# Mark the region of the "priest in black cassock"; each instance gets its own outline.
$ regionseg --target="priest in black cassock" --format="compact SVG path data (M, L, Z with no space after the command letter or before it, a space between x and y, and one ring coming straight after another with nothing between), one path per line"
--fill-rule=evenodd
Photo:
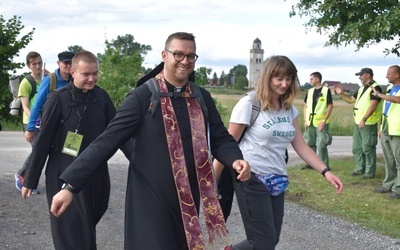
M226 130L209 92L196 86L188 78L193 72L197 57L195 39L193 35L185 32L179 32L170 35L161 54L163 63L149 74L144 81L150 81L158 87L160 93L158 105L154 107L151 101L152 93L147 84L142 84L129 93L116 115L104 132L62 173L60 179L78 192L84 187L92 174L117 148L129 138L134 137L135 145L129 167L126 199L125 222L125 249L208 249L219 240L228 237L221 209L216 196L216 188L213 176L210 155L217 159L226 166L232 166L238 174L238 181L248 180L250 176L250 167L243 157L237 143ZM73 198L72 193L67 190L63 190L54 196L51 211L54 215L62 217L64 212ZM202 211L208 236L203 234L199 221L200 211ZM207 110L205 115L198 98L195 91L200 91Z

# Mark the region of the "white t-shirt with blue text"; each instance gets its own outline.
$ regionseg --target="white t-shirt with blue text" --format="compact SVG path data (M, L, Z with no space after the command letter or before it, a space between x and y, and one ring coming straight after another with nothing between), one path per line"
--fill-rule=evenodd
M278 111L261 110L259 115L253 125L247 129L239 145L245 160L249 162L252 172L258 174L263 175L272 174L287 175L285 157L285 152L288 145L295 138L295 129L293 125L293 121L298 115L298 111L292 104L289 110L283 108ZM243 96L233 109L230 120L231 123L242 124L249 126L252 112L252 104L249 96Z

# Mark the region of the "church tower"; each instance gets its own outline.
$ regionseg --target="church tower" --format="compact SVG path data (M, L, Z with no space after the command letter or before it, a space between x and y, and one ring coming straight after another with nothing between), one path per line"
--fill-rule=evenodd
M249 75L249 88L254 89L256 85L261 71L263 66L264 60L264 51L261 47L261 41L257 38L256 38L253 43L253 47L250 51Z

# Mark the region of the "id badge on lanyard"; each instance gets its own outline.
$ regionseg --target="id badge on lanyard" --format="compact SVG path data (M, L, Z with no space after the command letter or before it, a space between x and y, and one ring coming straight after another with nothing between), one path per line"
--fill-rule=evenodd
M69 131L68 131L62 151L62 153L73 156L73 157L77 157L79 153L80 148L83 140L83 135Z

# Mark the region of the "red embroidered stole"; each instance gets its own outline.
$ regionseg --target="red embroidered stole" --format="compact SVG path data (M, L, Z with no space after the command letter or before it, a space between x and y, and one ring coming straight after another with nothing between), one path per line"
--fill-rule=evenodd
M193 150L198 183L200 192L202 209L205 218L205 222L208 233L208 237L209 243L214 244L217 238L227 237L228 233L226 228L222 211L216 196L216 188L214 184L212 169L208 149L204 117L200 106L196 98L189 98L193 87L189 81L183 95L186 99L191 128ZM177 119L170 97L161 97L161 106L168 146L170 156L173 175L180 204L182 218L189 250L196 250L205 249L205 245L199 220L199 216L196 209L190 187L182 143ZM168 92L164 79L163 72L156 76L159 86L161 92Z

